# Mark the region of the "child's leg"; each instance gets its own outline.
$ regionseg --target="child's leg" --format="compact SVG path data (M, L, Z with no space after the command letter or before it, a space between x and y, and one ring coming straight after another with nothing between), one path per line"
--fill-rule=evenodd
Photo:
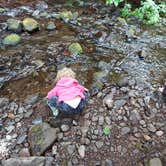
M52 98L47 100L47 104L51 110L54 116L57 117L59 113L58 109L57 108L57 104L58 98L56 97L52 97Z

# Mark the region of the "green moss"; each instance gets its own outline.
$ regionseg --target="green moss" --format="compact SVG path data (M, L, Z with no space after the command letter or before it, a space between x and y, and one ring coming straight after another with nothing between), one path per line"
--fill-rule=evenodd
M3 44L6 45L17 45L19 42L20 44L21 38L19 35L15 34L9 34L11 35L7 35L3 40Z
M83 50L80 44L78 43L73 43L69 46L68 50L69 48L69 52L73 55L77 55L82 53L83 51Z
M61 18L65 21L67 21L73 18L73 13L72 15L71 11L65 11L58 13L60 14L60 18Z
M25 18L23 21L23 23L24 29L30 32L35 31L33 30L39 29L39 25L37 21L31 18Z

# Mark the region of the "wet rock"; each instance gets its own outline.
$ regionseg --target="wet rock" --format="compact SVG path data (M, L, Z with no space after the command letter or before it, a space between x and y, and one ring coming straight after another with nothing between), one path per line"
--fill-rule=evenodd
M3 8L0 7L0 13L3 13L7 11L7 9Z
M78 43L72 43L69 47L68 49L71 55L76 56L82 53L83 51L83 50L80 44Z
M9 99L5 98L0 98L0 108L1 108L8 105L9 103Z
M30 153L28 148L24 148L20 150L19 155L21 157L30 157Z
M113 164L112 160L106 159L105 164L105 166L113 166Z
M55 22L49 22L47 26L47 30L54 30L56 27L54 23Z
M39 95L37 93L36 95L32 95L28 96L26 100L25 101L26 105L27 104L33 105L36 101L37 102L39 98Z
M62 132L66 132L70 130L70 126L66 124L62 124L61 127L60 127Z
M17 143L18 144L22 144L25 140L27 137L27 135L23 135L19 137L18 136Z
M33 120L32 119L32 124L36 125L37 124L41 124L43 121L41 117L39 117L37 118Z
M128 127L123 127L121 130L121 134L124 135L128 134L129 132L130 134L131 129Z
M22 23L23 23L23 26L26 31L31 32L32 32L39 29L39 23L35 20L32 18L25 18Z
M162 163L160 159L158 158L152 158L151 160L150 158L149 165L150 166L162 166Z
M8 19L7 22L8 26L8 30L10 30L14 32L18 33L22 31L22 22L20 20L14 19Z
M18 44L19 42L20 44L21 38L19 35L15 34L9 34L11 35L7 35L3 40L4 41L2 41L4 45L12 45L13 46Z
M35 156L31 157L27 157L15 158L11 158L6 160L2 162L2 166L17 166L15 165L20 166L31 166L29 165L36 166L50 166L53 160L53 158L49 157L38 157Z
M57 133L56 129L50 127L50 125L46 123L41 123L43 124L38 124L31 127L29 132L28 135L28 139L33 156L34 155L40 155L44 153L45 151L46 150L52 145L57 138L57 134L55 133Z
M69 20L73 19L73 15L71 11L64 11L59 13L59 17L62 19L66 22L70 21Z
M78 148L78 152L81 158L84 158L85 154L85 147L86 146L82 145Z

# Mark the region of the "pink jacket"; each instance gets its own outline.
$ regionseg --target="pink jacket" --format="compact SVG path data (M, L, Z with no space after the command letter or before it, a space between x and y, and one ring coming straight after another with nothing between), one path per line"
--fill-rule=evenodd
M52 97L56 96L58 97L58 101L66 101L74 99L77 96L81 96L79 97L83 98L85 97L83 93L85 90L85 88L79 84L77 80L69 77L64 77L58 81L56 85L52 90L48 92L47 97L49 100Z

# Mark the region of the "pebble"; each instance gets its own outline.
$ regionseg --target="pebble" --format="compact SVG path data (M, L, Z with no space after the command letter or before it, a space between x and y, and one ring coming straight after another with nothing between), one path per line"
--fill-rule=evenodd
M86 146L82 145L78 148L78 152L81 158L84 158L85 154L85 147Z
M112 160L106 159L105 164L105 166L113 166L113 164Z
M105 144L101 141L97 141L96 143L96 147L99 149Z
M103 125L104 121L104 117L102 116L100 116L98 121L99 123L99 125Z
M149 165L150 166L162 166L162 162L161 162L160 158L152 158L151 160L150 158Z
M17 144L22 144L25 140L27 137L27 135L23 135L17 138Z
M160 137L161 136L165 133L162 131L158 131L157 130L156 135Z
M70 155L73 154L76 148L75 145L69 145L67 148L67 150Z
M155 131L156 133L156 129L153 124L149 124L148 123L147 128L149 131L154 133Z
M123 127L121 130L121 134L124 135L128 134L129 132L130 134L131 129L128 127Z
M21 157L30 157L30 153L28 148L24 148L20 150L19 155Z

